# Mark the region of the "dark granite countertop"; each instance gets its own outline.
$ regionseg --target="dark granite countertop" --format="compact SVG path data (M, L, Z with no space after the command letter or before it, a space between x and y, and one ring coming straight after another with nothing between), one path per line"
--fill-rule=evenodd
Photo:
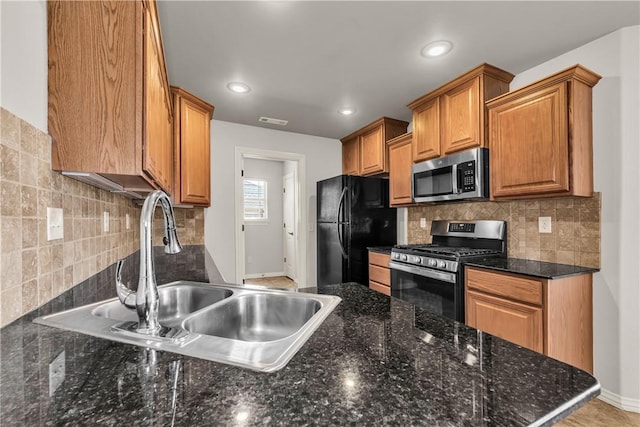
M570 276L584 274L591 274L600 270L594 268L530 260L511 258L488 258L475 261L465 262L465 266L475 267L479 267L503 272L526 275L536 277L550 279L557 279Z
M386 254L390 254L393 247L394 246L379 246L377 247L367 247L367 250L373 252L381 253Z
M583 371L508 342L352 283L325 287L319 292L341 296L343 300L282 371L263 373L194 358L140 348L31 323L35 317L114 296L112 266L35 311L0 330L1 349L0 418L3 425L282 425L358 425L505 426L550 425L600 393L597 380ZM176 261L170 269L157 258L159 284L176 279L204 280L213 273L192 266L203 261L202 251L196 248L189 262ZM59 388L49 395L49 363L64 350L65 378Z

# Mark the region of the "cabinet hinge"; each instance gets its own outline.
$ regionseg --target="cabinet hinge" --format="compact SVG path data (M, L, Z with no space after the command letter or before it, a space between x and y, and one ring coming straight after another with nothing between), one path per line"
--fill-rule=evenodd
M244 175L244 170L241 170L241 177L245 176Z
M245 231L245 227L243 223L242 228L243 233Z
M284 261L286 264L286 257L284 257Z

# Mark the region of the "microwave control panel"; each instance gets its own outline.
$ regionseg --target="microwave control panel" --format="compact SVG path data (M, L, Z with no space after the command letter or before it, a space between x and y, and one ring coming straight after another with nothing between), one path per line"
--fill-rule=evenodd
M459 183L458 185L462 190L462 192L470 192L476 190L476 184L475 186L476 178L475 172L476 168L476 161L474 160L472 161L464 162L457 165Z

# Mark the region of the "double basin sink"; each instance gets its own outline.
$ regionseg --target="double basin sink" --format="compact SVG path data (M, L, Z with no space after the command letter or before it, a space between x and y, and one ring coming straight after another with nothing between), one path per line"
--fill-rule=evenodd
M116 298L37 318L36 323L73 331L111 340L248 368L259 371L274 371L283 368L338 304L341 300L338 296L310 294L245 287L226 284L222 285L195 282L179 281L158 287L159 299L159 321L161 325L181 331L180 339L146 335L127 330L123 325L132 324L138 320L137 311L126 307Z

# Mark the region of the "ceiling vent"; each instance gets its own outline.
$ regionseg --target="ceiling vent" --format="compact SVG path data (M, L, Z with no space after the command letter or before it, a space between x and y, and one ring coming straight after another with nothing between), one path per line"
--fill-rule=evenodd
M259 120L260 122L265 123L283 126L287 126L288 122L287 120L278 119L266 117L260 117Z

